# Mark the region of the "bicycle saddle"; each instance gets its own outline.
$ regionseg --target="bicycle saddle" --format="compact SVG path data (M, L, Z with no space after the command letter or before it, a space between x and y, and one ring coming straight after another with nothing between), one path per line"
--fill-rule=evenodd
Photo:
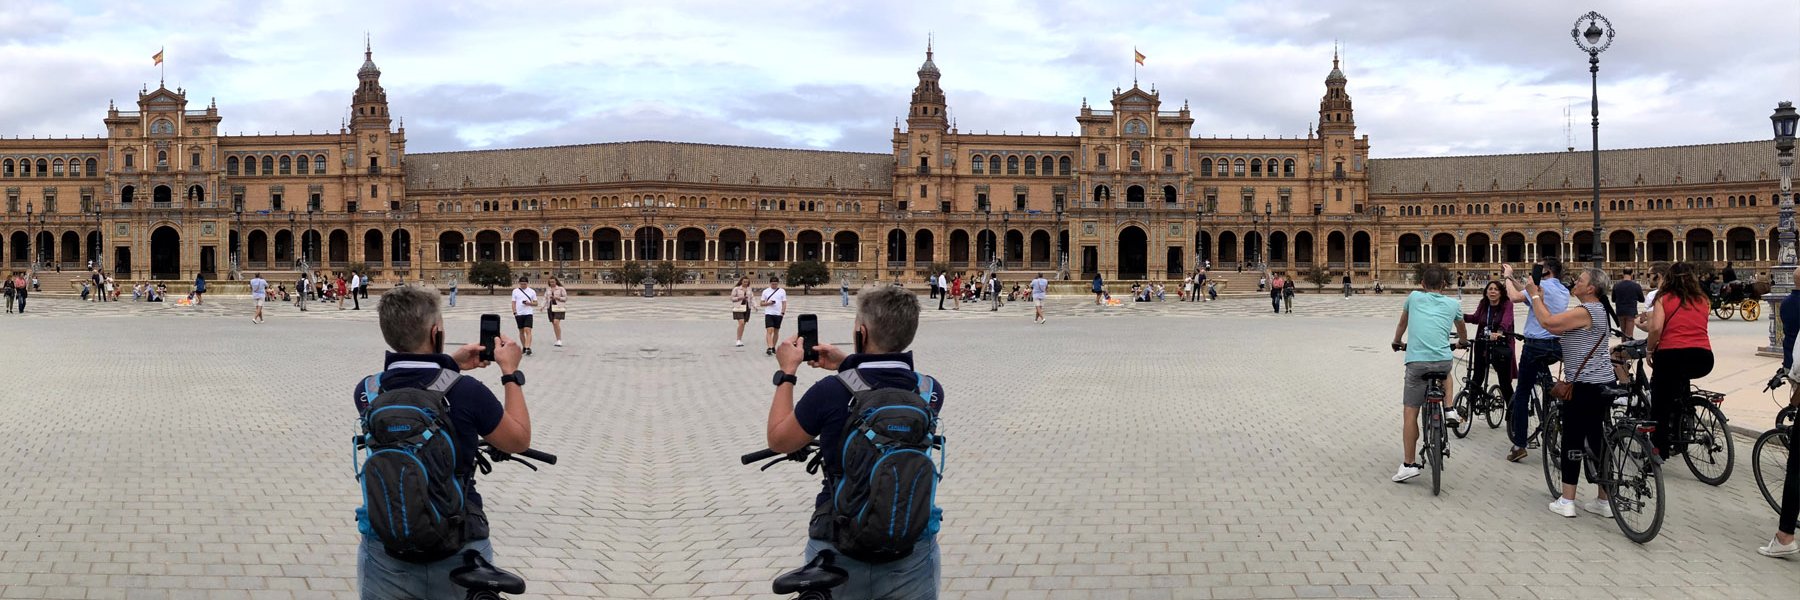
M1448 377L1449 372L1435 371L1433 372L1427 372L1420 375L1419 378L1426 381L1443 381Z
M773 592L777 594L792 594L807 591L824 591L844 584L849 578L845 570L834 565L836 554L828 550L820 552L814 559L801 568L780 575L773 581Z
M462 553L464 565L451 570L450 580L457 585L472 590L497 592L511 594L520 594L526 591L526 582L518 576L495 567L474 550L467 550Z

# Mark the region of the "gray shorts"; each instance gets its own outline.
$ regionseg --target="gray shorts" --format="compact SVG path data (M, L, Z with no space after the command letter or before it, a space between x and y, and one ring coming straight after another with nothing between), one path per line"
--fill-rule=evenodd
M1453 367L1453 361L1408 362L1405 366L1405 380L1403 388L1403 406L1413 408L1421 407L1426 403L1427 383L1420 377L1427 372L1450 372ZM1450 380L1446 377L1446 384Z

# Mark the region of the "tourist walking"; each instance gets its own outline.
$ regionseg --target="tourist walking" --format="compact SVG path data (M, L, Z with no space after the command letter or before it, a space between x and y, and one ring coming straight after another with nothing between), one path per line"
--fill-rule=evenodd
M456 306L458 291L458 280L454 276L449 283L449 291L448 304L451 308Z
M198 306L203 304L203 296L206 291L206 282L203 275L197 274L193 289L194 299L193 305Z
M9 277L5 277L3 282L0 282L0 295L4 295L6 306L6 313L11 314L13 311L15 300L15 291L13 278Z
M1639 303L1645 300L1643 289L1633 278L1633 270L1625 269L1620 280L1614 284L1611 293L1611 298L1616 315L1616 324L1625 340L1633 339L1636 321L1639 314Z
M778 276L770 276L768 287L760 295L760 305L764 310L766 356L775 356L775 347L787 304L787 292L780 287L780 281Z
M1103 305L1105 291L1103 279L1100 274L1096 273L1092 281L1092 291L1095 296L1095 305Z
M850 307L850 295L847 277L840 277L840 292L842 307Z
M533 355L531 349L534 308L538 305L538 293L527 285L529 281L528 276L522 276L518 279L516 288L511 293L511 307L520 336L520 341L523 355L528 356Z
M22 275L15 276L13 283L15 288L16 302L16 306L18 314L24 314L29 294L26 277ZM35 280L35 275L32 279Z
M1268 288L1272 306L1273 312L1278 314L1282 312L1283 286L1284 280L1280 275L1276 275L1271 279L1269 279Z
M1043 303L1047 294L1047 289L1048 283L1042 273L1038 273L1034 279L1030 282L1030 293L1034 306L1036 323L1043 324L1047 322L1044 312Z
M360 273L356 271L352 271L351 277L349 283L349 289L353 305L352 310L360 310L360 293L365 281L361 278Z
M1563 357L1557 335L1548 330L1540 323L1536 312L1528 306L1543 302L1547 314L1560 314L1566 311L1571 291L1562 284L1563 265L1556 257L1542 257L1533 265L1530 283L1541 290L1535 295L1527 295L1524 290L1513 278L1513 271L1510 263L1502 266L1502 281L1506 287L1509 301L1528 303L1527 318L1523 333L1525 340L1518 357L1518 385L1510 402L1507 420L1512 447L1506 459L1512 462L1518 462L1527 456L1530 413L1530 394L1541 378L1549 375L1550 365L1562 361Z
M1216 299L1216 294L1213 290L1213 284L1209 283L1208 278L1209 267L1200 269L1195 275L1195 283L1193 296L1189 301L1198 301ZM1204 298L1201 296L1203 289L1208 296Z
M264 305L268 289L268 284L259 273L254 275L249 283L250 293L254 306L253 323L261 324L264 319Z
M749 297L752 293L749 277L740 276L731 291L732 315L737 327L735 347L740 347L744 346L742 339L750 314L750 304Z
M1507 295L1503 285L1498 281L1488 281L1474 313L1465 314L1465 322L1478 326L1471 358L1476 375L1472 384L1475 391L1485 388L1486 376L1490 370L1497 376L1502 398L1511 398L1514 392L1513 384L1516 368L1513 360L1514 348L1512 337L1515 325L1514 305Z
M929 299L936 299L938 296L938 273L927 274L927 281L929 289Z
M1563 380L1572 384L1571 396L1561 402L1562 430L1560 459L1562 495L1548 505L1549 511L1568 518L1577 517L1576 507L1604 518L1612 518L1612 509L1604 486L1599 486L1594 500L1577 503L1577 486L1583 463L1589 464L1589 480L1593 481L1605 476L1595 470L1599 462L1587 463L1585 456L1605 456L1603 434L1611 405L1602 390L1617 382L1609 358L1599 351L1606 345L1611 320L1601 298L1608 292L1609 281L1604 271L1591 267L1582 269L1570 293L1577 303L1564 312L1552 314L1544 289L1535 283L1526 283L1526 291L1535 321L1548 332L1560 336L1563 360ZM1556 280L1546 276L1542 281L1547 284Z
M1346 272L1342 277L1342 290L1345 298L1350 298L1352 295L1352 281L1351 276Z
M1657 424L1651 438L1662 459L1667 460L1687 450L1672 443L1677 428L1677 419L1686 406L1692 380L1709 375L1714 366L1708 331L1710 301L1700 286L1692 262L1680 262L1673 264L1646 322L1647 345L1653 370L1651 384L1651 412Z
M553 346L558 347L563 347L561 324L566 315L566 306L568 302L568 296L567 291L557 276L550 276L547 281L546 295L548 303L548 311L549 319L552 324L555 338Z
M308 311L308 295L311 289L308 277L303 271L297 280L295 290L295 305L303 312Z
M1440 265L1426 265L1421 272L1421 289L1409 294L1398 321L1391 346L1396 351L1405 350L1403 390L1403 463L1391 480L1400 483L1419 476L1423 464L1418 460L1418 442L1420 435L1420 412L1427 400L1428 384L1423 378L1426 373L1448 372L1452 369L1454 356L1450 339L1453 334L1459 347L1467 343L1466 328L1459 304L1442 294L1449 282L1449 272ZM1450 428L1456 427L1461 417L1453 407L1446 406L1445 421ZM1445 397L1454 397L1452 379L1445 379L1444 386ZM1443 457L1433 456L1432 461L1441 461Z
M1767 545L1759 548L1759 552L1765 556L1782 558L1800 555L1800 544L1795 540L1796 522L1800 517L1800 436L1790 431L1788 438L1789 446L1777 530ZM1788 406L1800 408L1800 376L1794 372L1793 356L1796 336L1800 334L1800 288L1791 291L1779 308L1783 331L1783 367L1791 392Z
M1283 277L1282 301L1286 313L1292 314L1292 305L1296 292L1296 281Z

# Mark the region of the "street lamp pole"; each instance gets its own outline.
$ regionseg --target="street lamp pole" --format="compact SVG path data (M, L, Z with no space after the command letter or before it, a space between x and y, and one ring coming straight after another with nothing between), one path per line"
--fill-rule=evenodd
M1272 242L1270 239L1270 235L1272 216L1272 203L1265 201L1265 215L1263 220L1264 230L1261 242L1263 247L1261 250L1259 258L1262 265L1262 270L1265 277L1269 276L1270 254L1272 250Z
M1605 257L1602 251L1602 235L1600 209L1600 160L1598 152L1598 111L1597 88L1598 56L1610 46L1615 34L1610 22L1597 12L1590 11L1578 19L1571 31L1571 35L1578 47L1589 55L1591 84L1592 152L1592 189L1591 206L1593 218L1593 236L1591 244L1595 267L1603 269Z
M38 264L37 260L39 255L40 250L38 247L35 224L37 222L33 219L34 211L34 207L32 202L28 200L27 205L27 217L26 221L28 229L28 244L27 244L29 263L28 270L32 272L36 272Z
M1764 297L1770 306L1771 319L1768 346L1759 350L1759 354L1781 356L1782 352L1781 334L1782 330L1780 300L1795 288L1794 272L1800 260L1796 255L1796 236L1794 202L1792 187L1792 170L1795 160L1793 152L1796 138L1796 126L1800 121L1800 115L1790 101L1781 101L1771 117L1781 175L1778 220L1780 252L1778 261L1771 273L1772 291Z

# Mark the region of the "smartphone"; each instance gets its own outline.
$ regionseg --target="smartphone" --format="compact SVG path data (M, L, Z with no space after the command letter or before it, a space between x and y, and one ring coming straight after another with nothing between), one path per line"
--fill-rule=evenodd
M480 318L480 341L482 348L480 355L481 360L490 362L495 360L496 339L500 333L501 323L499 315L495 314L483 314Z
M802 342L804 352L803 361L810 362L820 358L815 348L819 343L817 314L800 314L798 320L798 329Z

